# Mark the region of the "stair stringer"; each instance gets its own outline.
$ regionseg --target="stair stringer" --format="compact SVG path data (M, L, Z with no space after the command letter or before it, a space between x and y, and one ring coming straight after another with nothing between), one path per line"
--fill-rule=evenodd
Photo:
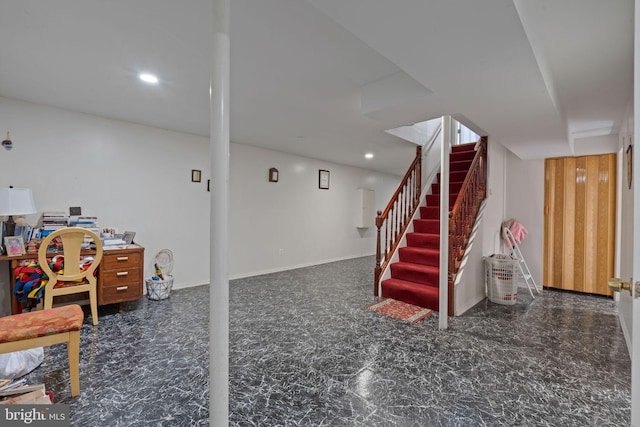
M423 185L420 198L420 202L416 210L410 220L410 222L405 231L401 237L400 241L395 250L391 255L390 261L387 265L385 269L381 272L379 281L376 285L379 287L382 282L391 277L391 272L390 268L391 264L399 261L399 250L402 248L407 246L406 237L407 234L413 232L413 223L414 219L420 219L420 206L426 206L426 196L431 194L432 190L432 184L436 183L437 175L440 171L440 163L439 161L429 174L427 179L423 181L429 184Z
M484 271L484 264L482 251L483 229L481 226L483 219L483 213L488 199L482 201L479 209L462 259L454 280L454 316L459 316L463 314L468 310L486 297Z

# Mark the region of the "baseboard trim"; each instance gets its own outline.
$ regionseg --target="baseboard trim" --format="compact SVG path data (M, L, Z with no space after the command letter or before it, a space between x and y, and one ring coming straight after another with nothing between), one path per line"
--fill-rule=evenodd
M335 262L358 258L366 257L375 255L375 253L371 253L369 254L354 255L348 256L335 258L316 261L289 266L281 267L270 269L252 272L238 274L230 276L229 279L233 280L257 276L292 270L303 268Z

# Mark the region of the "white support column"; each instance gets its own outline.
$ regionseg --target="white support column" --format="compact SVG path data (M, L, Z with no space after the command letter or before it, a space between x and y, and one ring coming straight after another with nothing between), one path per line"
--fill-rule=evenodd
M228 231L229 181L229 81L230 72L229 0L212 0L213 7L212 24L213 28L210 97L210 134L212 183L211 181L210 258L209 341L209 426L227 426L229 418L229 293L228 266Z
M450 116L442 116L442 123L441 163L440 194L440 250L439 269L440 273L439 278L439 329L447 329L448 325L448 261L449 209L449 152L451 144L452 134L452 120Z

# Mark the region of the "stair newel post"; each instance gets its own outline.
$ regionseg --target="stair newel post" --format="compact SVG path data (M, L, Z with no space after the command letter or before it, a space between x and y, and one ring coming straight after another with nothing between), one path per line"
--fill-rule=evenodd
M379 289L379 282L381 271L381 229L383 222L382 211L378 210L376 220L377 233L376 256L376 264L374 274L374 296L378 297Z
M413 207L419 205L422 188L421 181L422 174L421 170L422 152L422 146L419 145L416 150L416 157L418 160L415 171L415 191Z
M482 199L485 199L487 196L486 185L487 187L487 166L488 144L488 139L486 135L481 138L481 149L483 150L481 156L482 168L482 193L483 191Z
M446 273L447 279L447 291L448 295L447 302L447 309L448 315L453 316L455 312L454 299L454 289L453 287L455 276L457 269L457 254L459 251L459 245L458 241L459 237L458 229L460 226L460 221L456 221L456 217L452 211L449 211L449 251L448 256L449 260L448 265L448 269Z

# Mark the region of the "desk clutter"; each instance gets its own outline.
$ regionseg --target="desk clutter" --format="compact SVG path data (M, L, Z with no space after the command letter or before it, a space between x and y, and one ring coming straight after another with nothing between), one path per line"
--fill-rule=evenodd
M6 221L0 222L0 255L10 255L37 254L40 241L55 231L68 227L79 227L87 229L98 235L106 249L122 248L123 246L132 244L136 232L126 231L122 234L118 234L116 228L100 228L97 216L70 216L64 212L50 211L44 211L35 226L27 223L19 217L12 236L7 234Z

